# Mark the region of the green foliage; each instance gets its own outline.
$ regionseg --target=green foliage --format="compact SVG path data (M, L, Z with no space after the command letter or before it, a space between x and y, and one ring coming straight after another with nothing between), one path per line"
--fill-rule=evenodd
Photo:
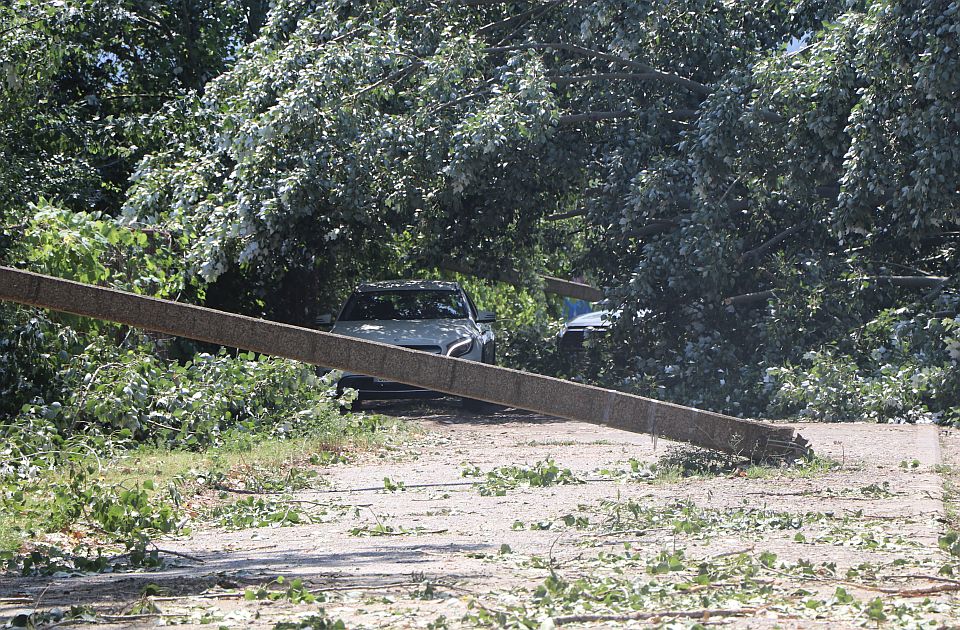
M504 496L509 489L517 488L520 484L526 484L531 487L545 487L556 485L580 484L585 482L572 473L570 469L562 469L551 459L538 462L532 466L503 466L490 471L486 475L485 481L478 486L480 494L484 496Z
M203 87L208 79L224 70L235 56L237 45L252 40L265 16L266 3L255 0L233 3L191 0L176 5L156 5L138 0L68 0L54 4L37 0L25 0L0 6L0 53L2 76L0 83L0 175L0 225L6 224L7 212L26 202L44 197L62 200L75 210L101 210L116 215L132 168L146 151L163 147L163 136L145 117L164 109L165 102Z
M234 357L222 352L217 355L199 354L183 365L156 357L149 347L124 350L94 343L83 352L61 363L56 374L64 389L49 396L54 400L36 400L26 405L0 431L8 441L6 448L7 459L13 466L28 467L33 454L57 451L70 440L95 439L98 435L193 449L246 439L283 438L340 424L336 402L329 394L329 385L318 380L311 368L293 362L245 354ZM66 448L61 455L70 455Z
M321 613L311 615L299 620L290 622L284 621L276 623L273 627L273 630L346 630L347 625L340 619L333 619L327 616L321 611Z
M249 601L266 599L272 601L286 600L294 604L306 603L310 604L323 600L323 594L317 595L310 592L301 579L297 578L289 581L282 576L278 576L272 584L287 587L282 590L272 590L265 585L255 589L247 589L244 593L244 599ZM299 627L314 627L312 626L295 626Z
M185 244L168 233L138 231L119 226L115 220L98 212L73 211L42 199L29 206L22 232L6 256L7 260L32 271L91 284L108 284L116 288L163 298L173 298L189 288L190 284L181 259L181 251Z
M383 487L385 492L392 492L403 491L406 489L403 481L399 480L394 480L389 477L384 477L383 482Z
M82 350L82 341L72 329L55 325L41 312L5 304L0 304L0 370L0 418L8 418L20 411L23 405L37 401L56 400L64 384L62 370L71 355Z
M923 421L953 422L957 420L960 397L957 364L960 352L955 351L960 318L925 317L900 309L895 311L886 311L862 328L850 355L842 355L830 349L805 353L800 364L768 369L767 386L773 392L772 407L776 412L820 420L861 420L910 422Z
M98 477L94 466L72 465L56 477L46 476L31 482L3 488L0 497L4 513L12 514L23 524L39 524L49 529L76 524L82 527L91 527L105 542L123 545L129 566L159 565L158 551L149 547L155 536L179 531L182 526L177 507L171 498L158 491L150 479L139 484L106 484ZM81 547L68 554L53 547L20 555L11 550L2 551L8 570L17 570L24 574L57 572L62 570L79 571L101 570L110 563L99 552Z
M209 512L209 518L220 526L230 529L243 529L259 527L274 527L299 524L304 521L304 516L297 506L282 500L276 501L250 496L231 503L216 506Z

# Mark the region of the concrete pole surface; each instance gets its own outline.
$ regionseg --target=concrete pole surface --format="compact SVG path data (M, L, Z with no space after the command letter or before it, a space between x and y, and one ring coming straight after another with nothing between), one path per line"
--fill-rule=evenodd
M46 276L0 266L0 299L124 324L134 327L291 359L329 368L351 371L453 395L462 396L554 416L648 434L754 459L770 457L794 457L807 452L807 441L787 427L746 420L565 380L308 329Z

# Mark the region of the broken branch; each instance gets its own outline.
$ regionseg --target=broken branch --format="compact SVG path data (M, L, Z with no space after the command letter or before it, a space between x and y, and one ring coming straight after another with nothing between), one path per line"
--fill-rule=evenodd
M743 608L741 609L705 609L690 611L665 611L639 612L624 614L584 614L553 617L554 625L562 625L572 623L582 623L612 621L621 621L642 620L660 618L689 618L706 620L712 617L721 617L744 616L758 613L759 608Z

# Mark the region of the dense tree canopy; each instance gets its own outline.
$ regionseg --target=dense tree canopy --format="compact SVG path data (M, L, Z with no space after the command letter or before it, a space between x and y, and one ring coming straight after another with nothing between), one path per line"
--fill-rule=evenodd
M139 0L46 2L20 0L0 3L0 154L0 217L42 196L55 197L75 209L116 213L123 200L130 172L138 160L153 147L155 127L168 128L161 119L150 125L147 116L184 94L201 91L206 82L226 69L239 48L254 37L265 17L266 3L258 0L224 4L210 0L184 0L174 3L156 3Z
M165 269L181 266L210 304L303 323L360 279L428 272L450 258L478 269L583 274L607 289L611 307L622 310L612 339L577 364L583 378L736 413L765 413L912 419L950 416L957 404L957 246L960 229L960 82L958 5L947 1L815 0L534 1L350 2L345 0L227 3L197 0L168 4L83 0L56 9L30 1L3 5L4 90L0 113L6 159L0 167L0 208L15 226L60 214L26 205L48 196L71 211L101 210L155 240L135 244L147 259L160 243ZM125 282L144 290L178 283L138 280L126 256ZM536 351L536 368L551 368L550 352Z

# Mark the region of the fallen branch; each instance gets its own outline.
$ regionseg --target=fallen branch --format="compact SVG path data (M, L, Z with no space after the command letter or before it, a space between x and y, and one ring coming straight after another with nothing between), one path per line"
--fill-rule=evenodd
M279 495L284 493L278 491L258 491L236 488L220 484L214 484L213 489L224 492L246 495Z
M712 617L725 617L746 616L760 612L760 608L745 608L741 609L704 609L692 611L667 611L639 612L623 614L584 614L553 617L554 625L562 625L572 623L643 620L661 618L688 618L708 620Z
M706 559L708 561L713 561L722 558L746 554L751 553L755 550L755 546L751 544L751 546L743 549L726 552L711 556Z
M654 528L652 529L637 529L617 530L608 532L604 532L592 535L591 537L605 537L621 535L643 535L651 531L663 530L668 528Z
M157 552L178 557L190 560L202 564L206 562L201 558L184 553L170 550L163 549L156 547L154 548Z
M114 615L100 614L96 617L105 621L114 622L133 621L154 618L183 618L189 616L185 613L139 613L141 614L121 615Z
M922 579L960 585L960 580L940 576L924 574L906 574L904 575L894 575L886 576L886 579Z
M354 531L357 533L367 533L373 536L398 536L421 535L439 534L448 532L448 529L428 530L414 530L392 531L387 531L385 528L380 530L368 528L358 528Z
M949 583L926 587L918 588L907 588L901 589L885 587L877 587L851 582L844 582L844 584L854 587L899 597L911 598L914 597L925 597L931 595L956 592L960 592L960 583Z

